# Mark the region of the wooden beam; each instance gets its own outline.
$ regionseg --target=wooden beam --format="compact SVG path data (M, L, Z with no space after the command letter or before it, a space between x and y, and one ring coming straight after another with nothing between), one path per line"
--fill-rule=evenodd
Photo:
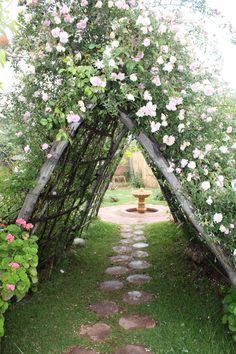
M29 191L26 197L23 205L18 215L18 218L23 218L27 221L30 219L35 208L35 206L42 191L49 180L58 162L69 143L67 139L66 141L55 141L49 153L53 156L51 158L46 160L41 169L35 187ZM71 135L69 136L74 137L78 129L82 122L82 120L78 123L72 123L69 130Z
M133 119L128 115L122 112L120 112L119 118L128 130L132 132L137 140L143 147L146 151L150 158L157 167L168 182L172 191L175 195L183 210L186 216L191 223L198 232L200 236L206 243L208 247L217 258L228 275L230 280L232 284L236 287L236 274L235 269L233 265L228 258L223 249L214 235L208 235L197 216L195 208L190 198L187 194L180 182L175 175L169 168L169 164L161 151L159 147L159 143L152 137L142 132L137 132L137 125L134 119Z

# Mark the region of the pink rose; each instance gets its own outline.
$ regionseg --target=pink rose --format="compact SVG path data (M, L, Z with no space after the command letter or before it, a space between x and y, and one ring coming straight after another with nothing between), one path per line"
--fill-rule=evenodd
M50 146L46 143L45 143L41 145L42 150L47 150L49 147Z
M79 122L81 118L80 117L78 114L73 114L75 113L71 111L67 116L67 118L66 118L68 123L75 123Z
M6 241L8 241L8 243L12 243L13 242L15 238L12 234L8 234L5 238Z
M54 28L51 32L52 36L55 38L59 37L60 33L60 31L61 31L59 27Z
M20 264L16 262L13 262L9 263L9 265L11 268L16 269L20 268Z
M18 218L16 221L17 224L23 227L25 227L26 223L26 221L22 218Z
M12 293L15 289L15 285L13 284L7 284L6 286L7 290L12 291Z
M25 229L29 230L33 228L33 224L32 223L28 223L25 225Z

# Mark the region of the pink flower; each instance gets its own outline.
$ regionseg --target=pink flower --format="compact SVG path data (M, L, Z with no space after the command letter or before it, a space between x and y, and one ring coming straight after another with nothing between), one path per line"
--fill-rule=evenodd
M65 52L65 47L63 47L60 43L56 46L56 50L59 52Z
M168 45L162 45L161 47L161 51L164 53L168 53L169 49Z
M51 22L49 21L51 20L45 20L43 23L44 28L45 27L49 27Z
M25 153L29 153L31 150L29 146L30 145L28 145L24 147L24 151Z
M13 242L15 238L12 234L8 234L5 238L6 241L8 241L8 243L12 243Z
M69 36L67 32L66 31L61 31L63 32L60 32L59 36L61 44L62 43L67 43L68 41Z
M233 254L236 258L236 248L233 253Z
M7 284L6 286L7 290L12 291L12 293L15 289L15 285L13 284Z
M140 53L135 57L132 57L133 61L138 62L142 59L143 59L144 55L144 53L142 52Z
M32 223L28 223L25 225L25 229L29 230L33 228L33 224Z
M59 37L61 31L59 27L54 28L51 32L52 36L55 38Z
M25 227L25 226L27 222L22 218L18 218L16 221L17 224L23 227Z
M65 15L67 15L69 13L69 9L67 5L65 4L63 4L62 8L60 10L60 14Z
M47 159L50 159L52 156L53 155L49 153L48 155L47 153Z
M13 262L9 263L9 265L11 268L16 269L20 268L20 264L16 262Z
M20 137L24 134L20 131L16 133L15 134L16 137Z
M50 146L46 143L43 143L41 146L42 150L47 150L49 147Z
M208 85L204 87L204 94L207 96L212 96L214 92L214 88L210 85Z
M66 118L68 123L75 123L79 122L81 118L80 117L78 114L73 114L75 113L71 111L67 116Z
M26 23L30 23L32 19L32 14L28 13L25 13L24 18Z
M64 16L64 21L67 23L71 23L75 20L74 19L71 15L68 14Z
M87 25L88 19L89 18L87 18L80 20L76 25L77 29L80 30L80 31L85 29Z
M106 81L102 81L102 79L100 77L96 76L95 77L91 77L90 80L90 84L91 82L92 86L97 87L105 87L106 85Z
M42 98L44 102L48 101L49 97L47 93L43 93L42 96Z

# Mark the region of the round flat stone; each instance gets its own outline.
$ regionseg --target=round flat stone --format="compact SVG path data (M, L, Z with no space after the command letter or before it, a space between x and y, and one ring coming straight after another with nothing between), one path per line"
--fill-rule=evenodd
M122 266L112 266L114 267L110 267L106 269L105 273L111 275L121 275L125 274L130 270L126 267Z
M144 235L144 231L142 230L135 230L134 233L136 235Z
M123 317L119 320L119 325L126 330L127 330L148 329L153 328L156 326L156 322L155 321L152 317L145 315L134 315L130 314L130 315Z
M124 238L128 239L133 237L133 234L131 233L123 233L122 232L121 237Z
M113 280L109 281L105 281L101 283L100 288L103 290L111 292L112 291L116 291L122 289L124 285L123 282L116 280Z
M135 261L131 261L128 265L131 269L146 269L150 267L151 265L151 264L144 260L133 260Z
M96 351L91 349L87 349L82 347L74 347L70 348L67 352L64 353L67 354L98 354L100 353Z
M133 239L131 238L126 238L128 239L124 239L120 240L120 243L125 245L132 244L133 243Z
M99 301L96 303L90 305L89 308L92 311L99 315L106 317L108 317L114 314L119 312L119 308L115 302L106 300L102 300L104 301Z
M149 354L147 353L152 354L152 352L147 349L142 345L127 345L117 350L114 354Z
M104 323L97 323L93 325L82 325L80 329L80 335L84 337L86 337L95 342L103 341L111 335L112 331L110 326Z
M113 246L113 251L119 254L123 254L132 252L132 248L128 246L115 246L114 248Z
M138 250L133 252L132 252L131 256L135 258L137 257L138 258L144 258L149 256L149 255L146 251Z
M132 257L128 255L118 255L110 257L111 262L114 263L127 263L131 261L132 259Z
M135 237L134 235L132 239L137 242L141 241L145 241L146 239L146 237L141 235L135 235Z
M150 301L153 299L153 295L147 292L143 291L139 291L135 290L136 291L130 291L124 294L123 297L123 301L129 304L133 304L132 305L145 303Z
M149 275L141 274L134 274L132 275L131 275L127 277L127 281L133 284L141 285L147 283L151 281L152 279Z
M138 249L145 248L149 246L147 243L142 242L138 242L138 243L133 244L133 248Z

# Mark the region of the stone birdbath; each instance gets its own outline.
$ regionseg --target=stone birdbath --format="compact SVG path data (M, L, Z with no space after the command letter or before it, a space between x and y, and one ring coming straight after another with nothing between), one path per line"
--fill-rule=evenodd
M145 191L144 188L140 188L139 190L133 192L132 195L137 198L138 198L138 207L137 209L138 213L145 213L147 209L146 210L145 202L145 198L149 197L151 194L151 192Z

